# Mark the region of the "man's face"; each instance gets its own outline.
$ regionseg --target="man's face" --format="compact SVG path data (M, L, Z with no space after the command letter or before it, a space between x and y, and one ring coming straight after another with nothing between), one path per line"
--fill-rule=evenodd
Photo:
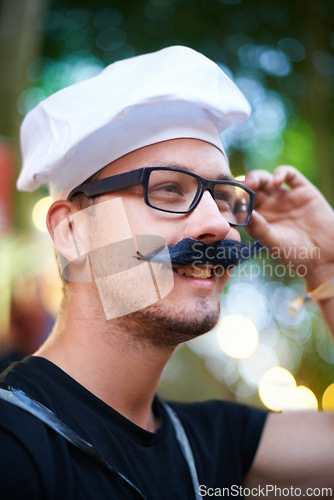
M139 322L143 337L146 327L155 331L146 335L158 344L174 345L194 337L212 328L218 320L221 291L228 279L228 272L221 276L213 276L205 279L179 274L180 269L173 267L174 286L172 292L157 303L142 310L128 315L123 318L127 322ZM217 205L208 191L204 193L199 205L190 214L175 214L158 211L146 205L144 201L142 185L102 196L98 200L101 202L121 196L129 224L133 235L155 235L163 237L169 246L175 244L184 238L190 238L209 243L227 238L240 239L238 230L230 226L218 210ZM227 161L221 152L214 145L195 139L175 139L142 148L127 155L112 163L103 170L102 178L150 166L170 166L185 169L210 179L217 180L230 173ZM104 230L108 232L108 221L104 221ZM139 285L135 282L134 287Z

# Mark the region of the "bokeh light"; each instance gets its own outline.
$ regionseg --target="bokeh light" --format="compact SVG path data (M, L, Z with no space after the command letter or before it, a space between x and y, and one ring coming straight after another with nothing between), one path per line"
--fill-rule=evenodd
M52 203L52 199L51 195L46 197L42 198L37 202L33 208L32 213L32 219L34 224L39 231L43 232L47 232L46 222L46 218L47 212Z
M304 47L300 41L295 38L287 37L279 40L278 45L278 49L285 53L291 61L297 62L302 61L305 57L305 51Z
M45 309L52 315L54 316L58 313L62 298L62 280L61 280L56 260L54 256L50 256L50 258L46 260L45 264L42 270L41 276L43 277L43 285L41 289L41 300Z
M236 314L232 314L223 317L219 322L217 326L217 337L219 345L223 352L232 357L239 359L246 358L254 352L258 343L258 333L256 327L250 319L244 316Z
M245 271L250 275L253 271L248 262L237 268L235 268L233 272L233 280L229 288L228 294L225 298L223 306L225 314L237 314L248 318L255 326L259 331L270 323L270 313L271 307L266 297L255 283L251 284L248 282L242 281L238 281L237 274Z
M322 400L322 407L324 411L334 411L334 383L333 383L328 386L323 395Z
M290 403L284 410L318 410L318 402L316 397L314 393L308 387L302 386L297 386L295 392L294 398Z
M266 407L274 411L281 411L287 408L292 402L295 396L296 386L296 382L294 376L286 369L280 366L269 369L262 377L259 384L259 395L261 400Z
M259 343L252 355L247 358L240 360L239 366L239 370L241 375L246 382L251 386L257 387L262 377L265 372L279 364L278 356L272 348L264 344Z

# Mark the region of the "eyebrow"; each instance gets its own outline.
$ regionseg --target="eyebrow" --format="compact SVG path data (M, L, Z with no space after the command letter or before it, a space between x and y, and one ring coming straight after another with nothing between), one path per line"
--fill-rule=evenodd
M185 170L194 173L191 168L188 167L182 164L181 164L174 162L161 162L161 164L156 163L151 166L157 166L173 168L177 168ZM219 175L218 175L216 180L226 180L235 181L235 178L230 174L221 174Z

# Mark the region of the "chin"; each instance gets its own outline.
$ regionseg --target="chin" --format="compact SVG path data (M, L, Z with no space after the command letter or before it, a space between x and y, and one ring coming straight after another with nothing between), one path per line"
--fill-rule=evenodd
M211 330L218 323L220 312L220 307L219 303L214 306L210 304L204 299L199 299L192 302L191 306L181 305L177 306L164 303L164 300L161 301L140 311L128 315L124 318L128 323L128 329L132 331L132 335L139 341L148 342L156 347L173 347L197 337Z

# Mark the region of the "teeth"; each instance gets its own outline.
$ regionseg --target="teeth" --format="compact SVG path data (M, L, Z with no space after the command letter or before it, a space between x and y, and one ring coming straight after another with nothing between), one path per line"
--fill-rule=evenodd
M177 273L184 276L198 278L202 279L206 279L211 277L211 268L194 268L190 266L185 266L181 267L178 267L175 269Z

